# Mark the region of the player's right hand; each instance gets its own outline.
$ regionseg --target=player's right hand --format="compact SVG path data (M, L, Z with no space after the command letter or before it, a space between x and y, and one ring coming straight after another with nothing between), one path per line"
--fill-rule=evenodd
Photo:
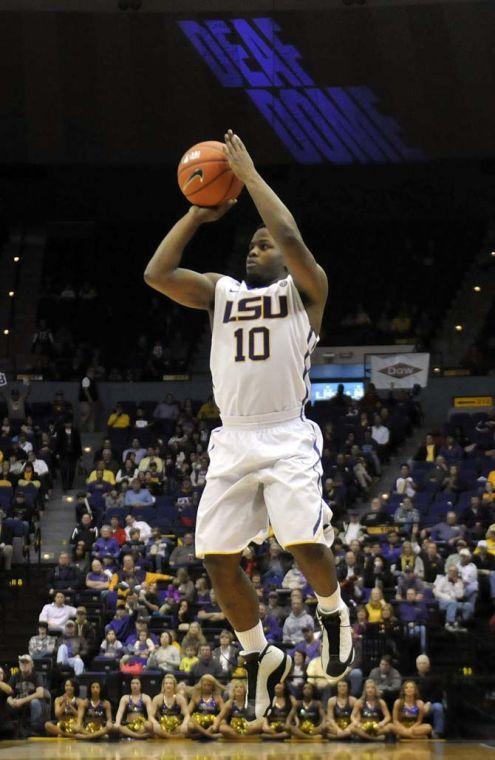
M208 208L193 205L188 212L200 223L207 223L216 221L223 217L237 202L235 199L234 200L230 200L220 206Z

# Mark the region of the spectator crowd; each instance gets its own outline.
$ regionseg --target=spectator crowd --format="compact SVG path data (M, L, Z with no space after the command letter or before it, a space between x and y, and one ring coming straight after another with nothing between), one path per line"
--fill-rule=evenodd
M244 708L246 672L241 654L194 547L196 511L207 474L209 433L219 423L215 401L178 403L170 394L152 408L122 401L108 415L107 431L74 501L75 523L69 539L70 551L62 552L49 575L44 603L16 673L0 672L0 691L4 730L20 735L42 733L94 740L115 733L136 738L182 736L236 739L252 733L270 738L305 737L375 740L391 737L418 738L445 734L442 675L430 662L430 631L444 629L446 637L461 636L476 623L475 610L495 597L495 519L492 495L495 484L495 414L480 419L471 435L450 420L440 435L428 435L412 463L404 463L388 494L369 500L370 487L387 467L391 456L422 415L416 393L395 392L383 400L371 385L359 404L346 397L341 387L335 397L307 412L321 424L323 435L323 497L334 511L334 550L343 597L351 609L356 656L348 680L333 690L322 674L315 594L291 556L272 539L242 551L242 566L255 588L266 639L290 652L294 662L286 686L279 685L271 714L254 724ZM17 532L28 547L56 476L67 490L73 486L82 443L63 395L57 394L49 417L41 425L28 414L26 398L9 396L0 442L2 460L0 550L7 572L13 556L7 549Z

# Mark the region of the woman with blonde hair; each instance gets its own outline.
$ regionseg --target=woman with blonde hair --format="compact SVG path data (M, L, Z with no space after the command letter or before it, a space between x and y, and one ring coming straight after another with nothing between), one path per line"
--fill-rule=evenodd
M200 679L197 685L194 687L192 696L188 706L188 710L190 717L188 723L188 736L195 739L202 735L206 738L218 738L219 717L224 704L221 694L223 688L219 682L211 675L205 673Z
M189 628L181 643L182 649L182 654L184 654L187 647L194 644L198 652L201 645L207 644L207 640L203 633L200 622L194 621L190 623Z
M368 623L373 624L382 622L382 614L385 603L382 590L377 587L371 589L369 602L364 606L368 615Z
M153 698L151 707L150 720L153 732L157 737L168 739L186 735L188 726L189 713L186 699L181 695L177 693L177 680L172 674L168 674L163 677L161 688L161 692Z
M223 737L230 740L243 740L245 736L261 735L262 722L257 719L248 724L246 701L247 686L245 681L239 680L233 680L230 685L231 697L224 705L219 715L219 730Z
M389 725L391 721L390 713L385 702L381 697L377 686L372 679L366 679L362 696L356 702L353 709L351 717L352 725L352 733L362 739L368 741L383 741L389 730Z
M394 701L392 723L390 727L392 732L399 738L415 739L428 738L432 731L432 726L423 722L425 712L424 703L419 697L419 691L416 683L411 680L403 682L400 692L399 698Z

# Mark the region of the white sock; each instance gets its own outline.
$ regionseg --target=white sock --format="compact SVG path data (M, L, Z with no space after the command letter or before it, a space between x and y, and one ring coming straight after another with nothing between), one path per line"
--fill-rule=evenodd
M317 594L315 594L318 601L318 607L320 611L324 614L331 614L337 611L342 605L341 592L339 583L336 590L329 596L320 596Z
M255 626L247 630L239 632L240 631L234 631L243 649L243 654L248 654L262 651L266 647L268 643L264 633L261 621L259 621Z

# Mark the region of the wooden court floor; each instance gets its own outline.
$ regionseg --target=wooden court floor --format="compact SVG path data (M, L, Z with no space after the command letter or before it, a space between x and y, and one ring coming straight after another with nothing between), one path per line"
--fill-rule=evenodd
M445 741L403 742L395 745L375 744L364 744L284 742L263 743L257 742L224 742L206 743L187 741L151 741L147 742L123 741L116 743L84 743L60 739L42 739L23 742L0 742L0 760L190 760L217 760L224 757L233 760L311 760L408 760L484 760L488 758L495 760L495 741L490 745L479 742L449 742Z

